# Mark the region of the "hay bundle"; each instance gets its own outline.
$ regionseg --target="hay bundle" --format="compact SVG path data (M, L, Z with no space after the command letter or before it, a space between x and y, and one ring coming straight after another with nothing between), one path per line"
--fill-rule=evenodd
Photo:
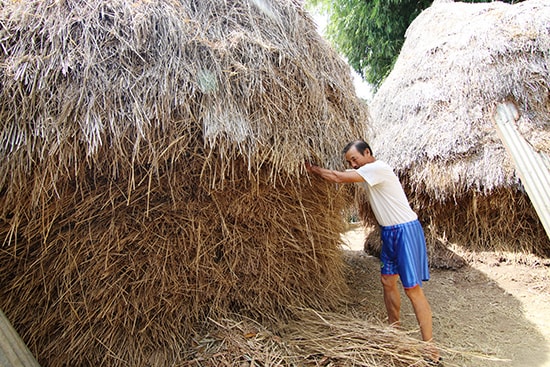
M1 1L0 14L2 49L0 65L0 273L0 306L43 365L176 365L183 357L194 332L200 333L204 320L235 312L263 321L276 321L291 316L290 307L334 308L345 293L338 234L345 226L339 215L347 199L336 187L317 181L312 185L302 171L303 160L309 157L337 163L340 146L365 130L366 112L354 94L348 67L316 33L314 23L297 3L290 1L106 1Z
M273 366L336 366L346 367L359 366L369 367L378 366L393 366L397 367L414 366L430 366L422 356L427 344L405 333L386 325L373 324L347 315L298 308L299 322L292 322L274 332L246 318L219 320L207 336L197 341L194 351L185 366L237 366L250 365Z
M550 255L550 242L515 173L513 163L497 135L492 118L497 102L513 99L519 106L522 115L517 125L522 134L539 152L550 154L550 73L548 66L550 55L550 4L543 0L530 0L514 5L497 2L478 4L454 3L436 3L422 13L407 30L406 41L393 70L374 97L371 107L374 153L388 161L399 173L424 223L435 230L434 237L444 237L473 249L529 251L542 255Z

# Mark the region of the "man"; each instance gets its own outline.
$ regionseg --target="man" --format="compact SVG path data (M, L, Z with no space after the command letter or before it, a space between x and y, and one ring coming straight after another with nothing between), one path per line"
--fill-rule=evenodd
M359 140L349 143L344 149L345 159L353 169L344 171L334 171L306 162L306 168L308 172L316 174L326 180L337 183L361 183L366 190L369 201L374 214L381 228L382 249L380 257L381 263L381 278L383 289L384 301L388 316L388 320L391 325L399 326L401 301L397 282L400 278L407 296L411 302L418 322L423 341L432 342L432 312L422 288L422 281L429 281L429 272L425 239L423 230L416 213L412 210L399 180L389 165L384 162L376 160L369 145L365 141ZM439 356L435 348L430 348L430 359L438 362Z

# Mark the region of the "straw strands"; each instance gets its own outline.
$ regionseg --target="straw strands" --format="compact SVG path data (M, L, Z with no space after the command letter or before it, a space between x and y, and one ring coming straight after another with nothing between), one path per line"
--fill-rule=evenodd
M367 108L355 97L349 68L317 33L313 21L296 1L161 1L51 0L47 1L2 1L0 7L0 273L0 306L43 366L80 365L175 365L183 363L194 334L204 332L208 319L219 320L229 313L243 314L259 322L273 323L293 317L292 306L329 310L339 306L346 292L339 241L345 224L340 214L349 204L349 194L338 187L309 177L303 173L303 159L318 159L333 165L340 164L340 147L366 130Z
M160 163L180 156L197 134L207 147L219 150L226 165L238 153L255 172L264 164L272 164L275 172L297 173L301 168L305 152L316 153L320 159L331 161L340 143L330 135L344 127L357 135L365 111L356 103L345 103L354 98L348 68L318 35L313 22L297 5L286 1L269 5L268 17L256 0L226 3L203 1L178 2L166 1L79 1L45 2L41 1L3 2L2 36L5 58L3 62L3 99L6 105L2 133L2 151L13 162L43 161L55 154L57 170L51 172L51 176L72 174L79 171L82 162L98 166L110 152L108 169L116 176L128 171L128 162L147 163L156 168ZM1 183L12 178L5 172ZM67 119L79 122L67 127Z
M471 247L535 251L538 255L550 254L550 243L516 176L513 163L498 136L492 118L497 103L506 100L514 100L522 111L517 127L538 152L550 153L550 72L548 68L550 44L550 5L547 1L530 0L513 5L497 2L478 4L436 2L416 18L407 31L405 44L392 72L376 94L370 107L373 120L371 141L376 155L390 163L402 177L410 197L424 222L434 228L438 235Z
M402 332L388 326L375 325L346 315L327 312L321 312L310 309L295 309L300 321L292 321L276 329L268 329L249 319L239 317L223 319L218 322L211 321L215 326L211 328L211 333L196 340L193 349L194 354L186 362L185 366L324 366L420 366L428 366L427 362L421 357L426 344Z

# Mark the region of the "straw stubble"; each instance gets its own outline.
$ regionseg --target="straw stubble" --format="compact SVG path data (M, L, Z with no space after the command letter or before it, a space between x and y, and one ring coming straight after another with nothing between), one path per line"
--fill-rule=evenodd
M194 337L208 330L208 320L218 320L234 312L270 324L294 318L294 306L330 310L341 304L346 292L339 243L345 224L341 214L349 204L349 196L339 187L306 176L303 160L314 159L333 167L342 163L338 153L345 143L366 131L367 109L355 96L348 67L317 33L313 21L297 3L290 1L263 2L177 1L2 1L0 9L1 54L0 163L0 305L42 365L170 365L184 363Z

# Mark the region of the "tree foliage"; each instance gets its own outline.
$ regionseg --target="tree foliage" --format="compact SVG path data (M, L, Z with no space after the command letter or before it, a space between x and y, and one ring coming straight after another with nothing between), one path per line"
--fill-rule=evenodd
M307 0L308 5L318 9L324 14L328 15L328 20L326 36L340 53L347 58L349 64L356 71L368 82L377 88L391 70L404 42L404 35L409 25L421 12L432 4L432 0ZM468 2L486 2L489 0L472 0ZM508 0L509 3L518 1Z

